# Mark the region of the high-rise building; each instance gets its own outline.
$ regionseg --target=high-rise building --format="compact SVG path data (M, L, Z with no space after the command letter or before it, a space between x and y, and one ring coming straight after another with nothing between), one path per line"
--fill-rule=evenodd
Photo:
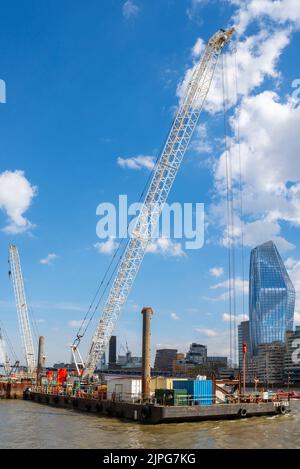
M269 241L251 250L250 269L249 295L250 334L251 354L256 355L258 346L275 342L284 343L287 330L293 330L293 323L295 300L295 289L289 277L283 262L274 243Z
M156 354L154 368L159 371L169 371L171 372L173 368L173 362L176 358L177 353L177 349L157 349Z
M109 365L113 365L116 364L117 358L117 353L116 349L117 347L116 338L117 340L116 336L111 336L111 337L109 341Z
M186 357L189 362L196 364L202 364L206 363L207 355L207 346L195 343L190 344L190 349Z
M259 383L268 386L276 384L283 384L284 366L285 344L280 341L275 341L270 344L262 344L258 345L256 354L253 360L253 366L255 370L255 376L259 379Z
M243 368L243 344L246 344L247 348L247 355L246 353L247 362L250 355L250 332L249 321L244 321L239 324L238 329L238 350L239 364L239 368L242 372Z

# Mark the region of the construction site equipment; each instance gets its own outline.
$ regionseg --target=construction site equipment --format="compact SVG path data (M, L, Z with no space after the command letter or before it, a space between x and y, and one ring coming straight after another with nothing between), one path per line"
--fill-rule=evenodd
M10 271L9 273L12 278L17 310L18 315L20 332L25 355L26 364L28 373L33 373L36 365L34 349L30 325L29 316L22 273L21 268L20 259L17 247L14 245L9 245L9 255Z
M101 357L106 350L110 338L118 320L122 307L127 299L139 269L148 245L151 240L151 235L154 231L187 149L196 126L211 84L214 73L218 60L225 45L231 41L234 29L227 30L220 30L212 36L207 45L201 61L195 65L192 75L186 87L185 93L181 101L170 131L160 156L157 161L140 213L131 237L128 242L116 271L116 274L103 309L102 315L94 334L85 364L77 350L82 336L78 335L72 346L74 361L78 360L77 370L83 369L83 378L91 378Z
M10 373L11 369L10 363L6 349L6 345L3 337L1 327L0 330L0 363L2 364L4 371L4 373L7 377Z

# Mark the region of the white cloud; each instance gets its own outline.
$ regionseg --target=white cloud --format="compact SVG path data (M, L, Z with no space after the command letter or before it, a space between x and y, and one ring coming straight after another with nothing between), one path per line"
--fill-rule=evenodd
M172 320L176 321L180 320L179 316L175 313L171 313L170 316Z
M205 123L201 123L196 129L194 133L193 139L191 143L190 148L191 150L196 152L199 154L208 153L208 154L212 153L213 149L213 148L209 141L207 128L207 124Z
M237 52L230 51L224 52L223 57L226 76L226 89L228 96L228 101L227 105L232 106L236 104L237 100L237 90L239 96L247 96L256 88L261 86L266 77L279 78L280 74L277 69L278 61L285 47L289 44L290 38L290 30L286 29L273 32L269 32L263 29L256 34L239 40L237 47ZM216 70L212 84L205 105L205 109L212 113L220 112L223 108L222 68L220 65ZM177 95L181 100L184 96L186 89L196 65L195 64L192 68L188 69L184 78L177 88ZM236 68L238 75L238 91L236 88Z
M245 245L252 247L269 239L273 240L281 251L286 251L295 247L280 235L282 221L287 222L293 225L300 226L300 163L297 157L299 149L300 117L300 108L294 108L288 99L281 101L276 93L269 91L265 91L257 95L244 98L241 103L240 108L231 121L232 131L236 130L239 116L240 138L241 146L232 138L231 143L231 164L233 183L237 187L240 175L239 150L241 155L243 194L244 205L243 210L245 217L256 218L243 224L244 239ZM223 196L220 203L212 208L212 213L225 226L227 222L224 216L226 185L226 155L222 154L216 166L215 172L216 190ZM236 217L236 227L240 226L240 219ZM242 234L238 232L237 238Z
M244 33L249 25L255 20L260 19L260 20L266 17L280 24L283 24L287 22L292 23L296 27L300 27L300 16L299 1L297 0L228 0L239 8L234 17L236 27L240 34Z
M223 275L224 273L224 269L221 267L214 267L209 270L210 275L214 277L218 277L217 278Z
M139 156L128 158L124 158L118 157L117 162L120 167L125 168L136 170L140 170L143 168L147 168L145 169L151 170L154 168L155 164L155 159L153 156L149 156L139 155Z
M237 325L238 324L244 321L248 321L249 320L249 316L245 314L239 314L234 317L232 314L232 318L231 318L234 323L235 321ZM226 322L230 322L230 314L226 313L224 313L222 317L223 321Z
M213 329L209 329L203 328L205 329L199 328L194 329L201 334L202 334L208 337L216 337L220 335L220 332L217 331Z
M68 322L68 325L72 328L79 328L82 324L83 320L72 320Z
M8 218L8 225L2 230L5 232L11 234L16 234L24 232L33 227L29 220L24 215L29 208L33 199L37 193L37 187L32 185L26 178L23 171L17 170L15 171L5 171L0 174L0 209L4 211Z
M118 247L119 245L115 240L114 238L110 237L106 242L102 242L102 243L99 242L95 244L94 245L95 248L99 253L109 255L113 253Z
M194 59L198 59L202 54L204 52L205 46L205 42L202 38L198 38L193 48L192 49L192 55Z
M132 0L128 0L123 4L122 13L123 11L123 16L127 19L137 16L140 10L139 6L137 6Z
M300 227L300 165L297 156L299 151L300 107L294 108L291 98L281 99L273 90L257 91L269 79L272 87L276 89L280 86L281 75L278 65L284 51L291 41L292 34L300 25L299 0L226 0L235 8L230 22L236 27L236 34L231 46L223 54L228 106L231 112L233 106L239 105L230 122L233 137L229 140L235 201L237 202L240 171L239 155L241 155L244 218L242 224L235 205L235 219L234 236L236 243L241 242L242 226L245 246L252 247L272 238L281 251L287 251L295 247L280 234L283 221ZM218 222L224 231L221 243L227 247L226 190L226 155L222 154L214 168L216 193L220 201L211 207L212 223ZM220 65L216 70L205 108L212 113L222 111L223 103L222 68ZM195 66L186 71L185 80L178 86L177 95L182 98ZM196 13L196 7L203 2L195 0L191 2L190 12ZM194 46L196 53L202 43L201 38ZM237 141L238 126L240 126L240 146ZM209 148L210 144L206 134L204 142ZM250 26L255 22L256 27L251 30ZM238 86L236 88L236 69ZM198 152L203 152L200 145Z
M40 263L44 265L48 265L52 264L54 260L58 258L58 257L55 253L51 253L49 254L44 258L40 260Z
M158 239L151 242L148 246L146 252L148 253L161 254L165 256L176 257L181 257L185 256L185 252L184 252L180 243L176 242L164 237L160 238L158 238Z
M224 301L228 300L230 291L231 289L231 293L237 295L235 296L241 295L244 293L246 295L248 294L249 286L249 282L239 277L234 278L236 279L227 280L211 286L210 289L215 290L222 289L226 290L225 292L215 297L207 298L205 299L208 299L212 301Z

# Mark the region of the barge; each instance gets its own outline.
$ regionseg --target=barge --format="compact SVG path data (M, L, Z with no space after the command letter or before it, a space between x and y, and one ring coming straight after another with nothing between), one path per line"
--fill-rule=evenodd
M143 423L154 424L197 421L246 418L256 416L279 415L283 415L291 410L291 403L289 398L275 399L264 402L242 402L206 405L171 406L152 403L147 404L139 402L129 402L109 400L103 400L91 397L82 397L52 394L40 392L28 389L24 393L24 399L34 402L53 406L63 408L86 412L100 416L106 416L129 420Z
M21 382L16 382L0 381L0 399L22 399L23 397L24 391L31 385L31 381L27 380L25 380Z

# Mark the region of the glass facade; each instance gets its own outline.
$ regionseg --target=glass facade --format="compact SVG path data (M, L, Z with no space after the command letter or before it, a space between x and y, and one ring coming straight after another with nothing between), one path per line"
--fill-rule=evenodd
M269 344L273 342L284 342L286 331L293 330L293 324L295 300L295 289L289 277L283 262L274 243L270 241L259 246L251 251L250 266L249 289L250 342L252 355L256 353L258 346L262 344Z

